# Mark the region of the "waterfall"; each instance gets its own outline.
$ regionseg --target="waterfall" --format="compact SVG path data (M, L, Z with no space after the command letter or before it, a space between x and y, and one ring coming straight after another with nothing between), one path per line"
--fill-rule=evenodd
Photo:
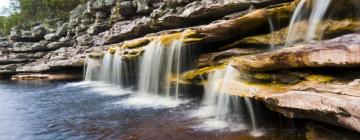
M274 42L276 37L275 34L275 27L273 22L269 17L268 19L269 26L271 33L271 39L270 50L274 50L275 49L275 45Z
M171 80L174 76L175 80L175 86L174 84L175 90L174 92L176 99L179 95L179 84L177 79L179 78L181 65L181 59L184 59L181 57L182 45L182 40L177 40L173 41L168 47L161 43L161 41L157 40L152 42L145 47L145 52L140 62L139 84L138 85L140 93L145 94L165 94L168 98L171 93Z
M326 11L328 8L330 4L331 0L315 0L316 1L313 1L314 8L313 6L312 12L309 19L309 27L308 32L305 39L306 41L310 41L314 39L316 36L316 31L318 27L318 25L321 21L324 16Z
M112 77L113 77L112 73L113 69L113 56L110 52L106 52L103 57L100 73L100 80L102 81L111 83L112 81Z
M183 39L184 33L181 33L168 36L162 36L156 37L147 45L143 46L144 52L142 56L138 59L136 63L138 65L135 70L132 65L129 64L127 59L123 60L124 55L127 50L126 48L118 47L115 53L111 53L110 51L105 52L101 59L95 59L88 58L86 66L86 80L91 81L99 81L116 85L137 85L138 93L144 95L164 95L167 97L174 97L177 99L179 96L180 87L179 82L180 72L187 68L187 62L191 53L187 49L190 47L183 47ZM137 84L128 82L133 80L132 79L131 75L136 75Z
M108 51L104 53L102 59L96 58L92 58L88 57L86 58L85 73L85 81L98 81L115 85L119 86L123 86L126 85L125 81L132 80L131 78L127 78L130 76L124 74L125 70L125 62L123 62L120 49L117 49L114 54Z
M214 129L228 129L231 131L236 131L246 129L245 125L249 122L245 120L247 115L250 119L251 127L251 133L255 136L259 136L263 133L259 130L256 119L255 110L250 99L248 98L244 98L227 94L226 91L227 85L232 82L238 80L240 74L234 67L229 66L224 70L218 70L208 75L208 81L205 87L205 92L200 109L193 113L193 116L203 118L212 118L210 122L205 122L207 126L201 126L200 129L207 129L204 127L214 127Z
M84 71L85 73L84 72L85 77L84 80L87 81L94 81L98 79L98 75L100 72L101 63L98 59L94 59L89 57L87 57L85 61Z
M112 77L111 82L117 85L119 85L124 84L124 80L127 81L132 79L126 79L122 78L123 74L123 72L126 72L127 70L128 69L123 69L124 67L124 63L123 63L121 54L119 52L121 51L116 51L114 55L113 60L112 67L113 65Z
M286 41L285 47L287 47L290 45L294 44L297 40L296 38L299 34L300 28L295 25L300 21L306 20L307 22L308 28L305 34L304 33L304 38L306 41L310 41L314 39L316 36L316 32L318 29L318 25L324 17L325 14L330 4L331 0L301 0L297 6L291 19L287 36ZM311 5L310 9L306 6ZM311 12L309 17L309 12Z

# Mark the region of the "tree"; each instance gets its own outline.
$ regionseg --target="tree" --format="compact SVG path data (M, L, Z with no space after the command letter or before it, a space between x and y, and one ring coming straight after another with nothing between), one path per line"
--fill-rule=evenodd
M5 33L9 33L12 26L20 26L24 28L31 28L34 22L44 22L47 20L60 20L64 21L68 20L69 12L73 9L78 5L86 2L86 0L10 0L11 5L10 8L5 10L12 13L8 17L4 17L0 18L0 30Z

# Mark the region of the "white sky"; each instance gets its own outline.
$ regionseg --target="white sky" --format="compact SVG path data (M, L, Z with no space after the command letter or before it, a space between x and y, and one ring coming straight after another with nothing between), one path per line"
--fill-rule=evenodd
M8 14L6 13L2 13L2 12L4 8L5 7L9 7L10 3L10 0L0 0L0 16L3 16Z

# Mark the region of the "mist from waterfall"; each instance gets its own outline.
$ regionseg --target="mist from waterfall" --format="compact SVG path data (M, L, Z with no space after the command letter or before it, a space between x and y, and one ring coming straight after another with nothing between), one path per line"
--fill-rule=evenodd
M198 128L207 130L218 129L233 131L247 130L249 122L247 119L250 119L250 133L254 136L260 136L264 132L261 132L258 126L256 118L255 109L252 102L249 98L245 97L234 96L226 93L228 84L237 80L241 73L231 66L227 66L227 68L223 70L217 70L214 72L209 74L207 83L205 86L205 92L200 109L192 113L192 117L198 117L206 120L202 125L198 126Z
M312 41L318 35L319 35L317 32L318 28L318 24L322 21L329 6L331 2L331 0L301 0L297 6L291 19L289 26L288 35L287 35L285 47L287 47L297 42L297 36L302 35L306 42L307 41ZM307 22L308 28L305 33L304 35L300 34L302 29L295 24L301 21L305 21Z

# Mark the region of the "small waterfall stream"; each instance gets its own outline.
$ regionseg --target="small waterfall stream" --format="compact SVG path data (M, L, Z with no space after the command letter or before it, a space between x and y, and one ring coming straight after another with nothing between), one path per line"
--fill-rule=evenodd
M188 55L189 57L192 52L187 51L188 47L183 47L183 34L180 34L179 39L175 39L168 42L164 42L163 38L160 37L156 38L147 45L143 46L145 50L143 55L135 62L140 66L136 67L140 70L133 70L127 66L122 57L123 48L119 46L114 54L108 51L104 54L101 60L88 57L87 60L85 81L99 81L117 85L128 85L127 83L133 79L129 78L130 72L135 72L138 76L136 85L139 94L148 95L163 95L167 97L173 97L178 98L180 89L179 82L180 73L186 66L182 62L186 63ZM183 55L182 52L188 53Z
M165 46L159 41L152 41L149 45L145 46L145 52L140 62L139 84L138 85L140 93L145 94L165 94L168 98L171 93L171 79L173 78L178 79L179 77L181 62L182 41L181 40L175 41L170 44L170 46ZM174 96L177 98L179 94L179 87L178 80L175 80L175 85Z
M205 87L205 92L200 109L193 113L193 117L198 117L206 119L211 118L210 121L205 122L204 126L200 126L200 128L205 129L208 127L215 129L226 129L232 131L237 131L247 129L246 125L248 124L246 120L247 117L250 118L251 129L250 133L254 136L259 136L263 134L258 127L255 113L255 109L250 99L245 97L244 98L230 95L226 93L226 85L230 82L236 81L240 75L239 71L229 66L224 70L218 70L208 75L208 81Z
M84 72L85 77L84 80L87 81L94 81L98 80L98 75L100 72L101 62L99 60L90 58L91 57L87 57L85 61Z
M300 30L304 30L300 28L295 24L301 21L307 21L308 28L305 33L304 36L305 41L309 41L313 40L316 36L317 35L318 25L324 17L327 10L331 2L331 0L301 0L297 6L291 19L289 26L288 35L287 35L285 47L287 47L293 44L297 41L296 37L303 34L299 34Z
M268 18L269 27L271 32L271 39L270 50L275 50L275 46L276 47L274 43L275 40L274 40L276 37L274 33L275 33L275 27L273 22L272 19Z

